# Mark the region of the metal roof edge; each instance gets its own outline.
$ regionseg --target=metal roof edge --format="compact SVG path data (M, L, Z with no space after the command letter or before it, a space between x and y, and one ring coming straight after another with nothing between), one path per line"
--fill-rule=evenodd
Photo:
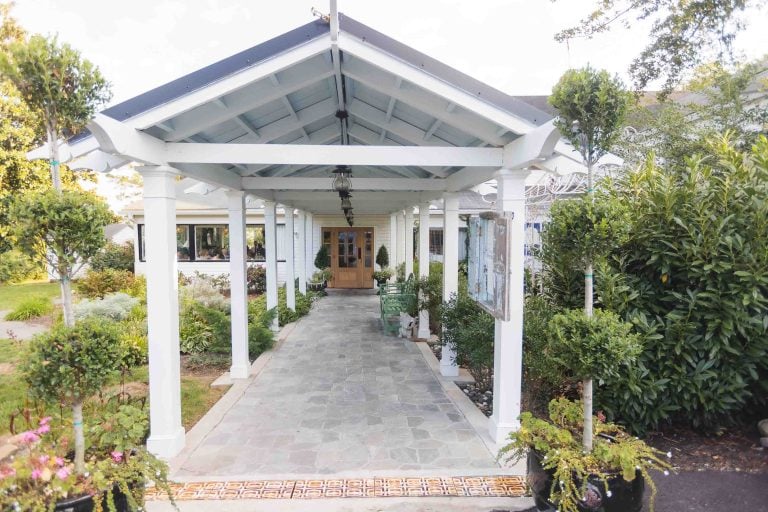
M513 115L539 126L554 118L545 112L536 108L521 100L492 87L425 54L414 49L339 12L340 30L347 32L393 56L482 100Z
M328 23L318 19L204 67L101 111L101 113L120 122L145 112L243 70L328 33L330 29ZM69 139L71 143L87 138L91 133L87 129Z

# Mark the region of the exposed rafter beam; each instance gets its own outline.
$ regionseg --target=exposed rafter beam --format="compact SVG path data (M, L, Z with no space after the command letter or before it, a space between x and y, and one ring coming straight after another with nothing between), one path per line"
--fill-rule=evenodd
M353 178L353 194L357 191L443 191L445 186L442 180L398 178ZM254 178L242 178L242 184L245 189L276 190L306 190L329 191L331 182L328 178L314 178L308 177L300 179L289 177L256 177Z
M257 140L260 139L260 135L258 131L252 123L243 115L236 115L233 119L240 127L244 129Z
M455 103L439 98L432 93L422 89L413 87L399 87L396 76L388 72L366 63L359 59L352 59L345 67L345 74L371 88L432 116L446 124L448 124L465 133L485 140L494 145L503 145L505 140L495 134L499 127L495 124L464 111L457 110Z
M210 108L203 106L180 115L174 120L175 129L165 135L165 141L177 141L204 130L230 120L239 115L281 98L314 83L333 75L333 70L321 59L315 59L287 71L288 76L283 77L277 87L268 79L262 80L240 90L230 93L226 100L226 110L212 103Z
M434 139L427 140L424 138L425 132L418 128L393 117L390 121L387 121L385 113L370 105L359 100L355 99L349 103L348 110L350 114L391 133L415 145L426 146L445 146L447 142Z
M242 190L242 177L220 165L186 163L174 165L184 175L205 183L233 190Z

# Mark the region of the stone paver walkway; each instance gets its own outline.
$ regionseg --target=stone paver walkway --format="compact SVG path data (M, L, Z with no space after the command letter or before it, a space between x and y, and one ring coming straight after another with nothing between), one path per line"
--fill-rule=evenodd
M264 368L220 422L191 453L174 477L293 475L331 475L346 472L366 472L377 471L498 469L495 459L461 413L448 398L415 344L409 341L383 335L379 326L378 297L370 294L331 292L330 296L321 299L275 352Z

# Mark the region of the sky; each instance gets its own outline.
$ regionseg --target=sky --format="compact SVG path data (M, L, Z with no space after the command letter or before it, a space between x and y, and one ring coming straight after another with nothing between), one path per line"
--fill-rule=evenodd
M56 34L97 65L112 85L114 104L312 21L311 7L329 13L329 0L132 0L120 2L112 0L17 0L13 14L24 28L33 33ZM619 29L590 40L571 41L570 45L555 42L553 36L558 30L576 24L597 0L386 0L339 0L339 11L365 24L507 93L516 95L547 94L566 69L587 64L616 73L627 81L626 69L647 41L647 25L628 30ZM736 41L737 51L750 60L768 52L768 8L751 17L749 27Z

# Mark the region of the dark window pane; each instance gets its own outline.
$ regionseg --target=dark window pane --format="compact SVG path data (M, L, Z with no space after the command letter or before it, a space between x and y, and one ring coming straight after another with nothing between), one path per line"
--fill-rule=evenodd
M253 261L265 261L265 241L264 224L258 225L250 225L246 226L246 248L248 260Z
M177 251L177 261L190 261L190 250L189 225L177 225L176 229Z
M195 226L195 259L204 261L215 260L227 260L229 255L228 227L221 225L209 225L207 226Z

